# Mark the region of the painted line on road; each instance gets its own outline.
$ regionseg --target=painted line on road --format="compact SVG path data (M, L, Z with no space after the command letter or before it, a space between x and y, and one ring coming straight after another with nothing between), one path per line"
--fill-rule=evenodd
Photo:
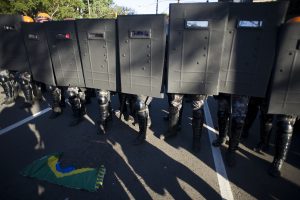
M214 148L211 144L217 137L216 138L217 131L213 128L211 127L214 127L210 112L208 105L208 101L206 101L204 105L205 118L207 126L205 127L208 129L208 133L210 142L210 146L212 151L214 162L215 168L217 175L218 182L222 199L230 200L234 200L231 188L225 168L221 153L219 148Z
M49 107L36 113L31 116L28 117L7 127L3 129L0 130L0 135L1 135L10 131L11 130L16 128L34 119L35 118L36 118L46 113L52 109Z

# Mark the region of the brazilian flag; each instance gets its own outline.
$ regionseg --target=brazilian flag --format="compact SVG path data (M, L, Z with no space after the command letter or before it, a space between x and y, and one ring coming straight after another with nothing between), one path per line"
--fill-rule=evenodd
M99 169L91 168L84 168L76 169L72 166L64 168L61 167L59 160L63 153L57 153L45 156L29 165L21 172L22 175L43 180L60 185L72 188L79 189L84 189L90 191L96 191L99 187L103 185L103 181L106 169L102 164Z

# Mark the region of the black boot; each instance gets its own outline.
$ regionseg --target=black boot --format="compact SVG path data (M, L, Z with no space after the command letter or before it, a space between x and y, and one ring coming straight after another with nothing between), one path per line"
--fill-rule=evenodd
M242 134L242 138L247 139L249 135L249 131L252 125L255 120L258 113L259 107L259 98L251 97L248 106L248 111L246 116L244 125Z
M50 93L51 93L52 103L52 112L50 116L49 115L49 119L54 119L58 117L58 116L62 114L62 109L60 104L61 102L62 93L60 88L50 85L48 85L47 88Z
M181 129L182 120L183 106L182 106L181 110L180 108L179 118L177 126L177 131L180 131ZM164 121L169 121L169 114L165 114L167 115L163 116Z
M82 122L84 118L84 116L83 118L84 114L81 109L77 109L73 110L73 111L75 119L73 119L69 125L70 126L75 126Z
M260 140L259 142L254 149L254 151L259 152L257 153L262 153L262 151L267 151L269 147L269 145L270 135L272 131L272 127L273 115L262 114L260 121Z
M148 115L148 111L146 110L140 110L142 111L138 111L137 116L137 118L139 126L139 131L138 135L133 142L133 145L139 145L145 142L147 129Z
M98 122L99 132L101 134L105 134L107 130L107 122L109 118L110 114L110 105L109 107L110 102L108 101L107 92L103 91L99 91L98 99L99 109L100 117Z
M232 119L231 132L229 140L229 145L226 156L226 162L229 167L234 167L236 164L236 152L238 148L239 143L242 131L243 125L242 123L237 122L233 120Z
M12 87L10 82L8 81L3 83L2 82L2 86L4 90L5 96L6 94L5 101L1 104L5 104L8 105L14 103L14 100L13 87Z
M91 102L92 92L94 92L94 90L89 88L87 88L85 92L85 102L86 104L90 104Z
M200 151L201 145L201 139L203 124L204 119L203 121L204 116L202 108L198 110L194 110L193 113L192 125L193 133L193 138L192 149L196 152Z
M225 143L226 142L226 138L228 130L229 118L229 113L221 111L219 111L218 114L218 119L219 133L218 138L213 141L212 144L213 146L218 147Z
M66 106L66 99L65 92L63 88L60 88L61 94L61 98L60 103L59 103L61 108L65 108Z
M161 136L161 139L165 140L169 138L173 137L177 135L177 131L178 127L177 127L179 119L179 112L177 107L171 106L169 109L169 121L168 119L169 124L167 132L163 133L165 134Z
M292 137L293 129L293 125L295 121L293 118L290 122L288 118L287 118L282 121L278 122L278 126L276 134L275 151L274 158L271 166L269 172L270 176L277 177L281 176L281 169L284 162L287 156L287 155L290 145Z
M75 126L79 124L79 123L83 121L84 117L83 117L86 113L86 108L84 102L81 102L80 98L78 97L74 97L76 98L69 98L69 100L71 104L73 112L73 115L75 119L71 121L70 126Z
M40 83L36 83L36 82L32 84L33 88L33 95L34 95L36 100L41 101L42 99L42 87Z
M26 84L22 86L23 94L24 92L25 101L22 107L24 108L28 108L32 107L33 103L33 95L31 86L28 84Z

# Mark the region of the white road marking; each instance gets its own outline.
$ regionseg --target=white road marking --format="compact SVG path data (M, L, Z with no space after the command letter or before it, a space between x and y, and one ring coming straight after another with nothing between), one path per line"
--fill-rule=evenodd
M46 113L52 109L50 107L33 114L33 115L26 118L7 127L0 130L0 135L1 135L10 131L11 130L16 128L32 120L33 119L38 117Z
M205 119L206 123L206 127L208 130L209 139L214 161L215 168L219 185L221 195L222 199L230 200L234 200L231 188L225 168L221 153L219 148L216 148L211 145L212 141L216 139L216 133L218 133L214 128L213 123L208 105L207 106L208 102L206 101L204 105Z

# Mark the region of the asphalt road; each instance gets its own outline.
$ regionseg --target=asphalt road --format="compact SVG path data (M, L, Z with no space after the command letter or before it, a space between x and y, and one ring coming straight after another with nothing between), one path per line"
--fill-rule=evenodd
M189 103L184 104L182 131L174 138L166 142L158 138L167 128L167 122L163 121L163 117L168 109L166 99L154 99L150 109L152 121L152 126L148 132L146 142L138 147L131 144L137 134L138 126L119 119L115 115L106 135L96 135L97 129L95 125L98 114L96 99L93 98L92 103L86 106L88 113L85 120L76 127L68 127L69 122L73 119L70 107L65 108L63 115L53 120L48 119L51 111L45 113L19 126L16 123L50 107L46 101L36 102L32 109L26 110L20 108L24 98L19 97L14 105L8 106L0 105L0 156L1 160L0 169L0 199L60 199L64 200L81 199L220 199L224 198L231 199L300 199L300 134L295 131L288 158L282 169L282 177L278 178L269 177L267 170L272 160L274 137L273 133L271 149L263 154L258 154L252 150L259 138L258 127L258 121L256 121L250 132L249 138L241 143L238 155L237 166L233 168L224 167L222 172L223 160L226 150L226 145L219 150L211 146L210 139L215 137L216 119L216 102L210 97L207 102L206 113L206 125L202 135L202 147L200 153L194 153L191 149L192 139L191 116L191 107ZM96 192L90 192L67 188L39 180L24 177L19 173L23 168L35 160L54 152L63 152L64 156L61 161L63 166L73 165L77 167L98 167L102 164L107 168L103 187ZM113 109L118 109L117 96L113 96ZM10 125L14 125L11 130L5 131ZM1 103L5 94L0 94ZM207 121L211 115L212 122Z

